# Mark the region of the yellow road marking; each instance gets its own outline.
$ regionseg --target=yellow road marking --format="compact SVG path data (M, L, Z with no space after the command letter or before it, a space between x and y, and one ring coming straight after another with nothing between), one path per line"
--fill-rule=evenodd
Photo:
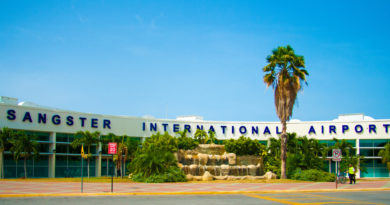
M283 199L279 199L265 196L261 196L256 194L243 194L246 196L262 199L270 201L273 201L285 204L296 205L301 205L304 203L299 203L285 200Z
M375 203L364 201L353 200L351 199L338 197L334 197L330 196L322 195L307 193L303 193L303 195L318 197L318 198L331 199L341 201L345 201L343 202L331 202L334 203L347 203L364 204L380 205L384 205L380 203Z
M342 189L336 190L332 189L314 190L283 190L261 191L208 191L190 192L192 191L184 192L117 192L113 193L109 192L89 193L46 193L12 194L0 194L0 198L19 197L56 197L79 196L118 196L141 195L215 195L238 194L280 194L287 195L290 193L294 194L301 193L306 193L313 192L317 193L322 192L347 192L370 191L390 191L390 188L371 188L369 189L346 189L340 190Z

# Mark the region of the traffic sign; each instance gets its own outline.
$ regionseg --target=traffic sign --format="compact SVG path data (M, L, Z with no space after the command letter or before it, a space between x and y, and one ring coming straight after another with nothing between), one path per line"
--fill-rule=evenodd
M341 161L342 154L341 149L332 149L332 160L335 161Z
M110 142L108 145L108 154L116 154L117 152L117 143L113 142Z

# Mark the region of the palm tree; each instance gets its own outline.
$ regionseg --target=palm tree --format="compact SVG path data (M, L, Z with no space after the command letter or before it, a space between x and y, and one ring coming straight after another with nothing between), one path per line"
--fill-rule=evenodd
M127 137L127 140L123 143L124 155L124 164L126 164L127 159L133 160L136 152L138 148L139 142L140 141L133 140L129 137ZM125 174L125 169L124 172Z
M11 146L10 150L13 154L15 162L16 161L18 161L22 156L24 159L24 172L25 176L23 177L27 178L27 159L33 154L38 157L38 150L39 144L36 140L36 136L30 136L26 135L23 131L20 131L16 133L14 138L12 139L11 140L12 148Z
M6 148L10 143L10 141L14 138L15 134L15 133L13 130L6 127L3 127L0 131L0 152L1 156L0 161L1 159L0 164L1 167L0 172L1 170L0 178L4 178L4 152Z
M208 131L208 137L209 135L207 142L206 142L207 144L209 140L211 144L215 144L217 141L216 137L215 136L215 132L211 130Z
M291 118L293 109L298 92L302 87L302 82L306 82L306 76L308 73L304 68L305 66L304 57L295 54L293 49L289 44L285 47L281 46L273 50L271 55L266 58L268 64L263 69L265 74L263 79L267 87L272 86L274 90L274 97L276 112L282 124L281 143L281 179L287 179L286 172L287 144L287 126L286 122Z
M117 143L117 153L118 154L114 155L114 159L116 167L116 170L120 169L120 174L122 177L122 162L123 146L124 136L118 136L112 133L109 133L108 136L109 142L113 142ZM117 175L117 172L114 174Z
M388 143L384 146L385 149L379 151L378 155L382 157L382 163L386 163L387 165L388 170L390 171L390 142Z
M198 144L206 144L208 140L208 135L206 131L199 129L197 129L194 135L195 139L200 143Z
M87 165L88 171L87 169L88 175L88 179L90 176L90 165L89 167L90 162L90 158L92 155L90 150L92 145L97 144L100 142L100 132L97 131L92 133L88 131L79 131L74 135L78 137L71 143L71 146L74 148L81 147L79 146L83 145L87 147Z

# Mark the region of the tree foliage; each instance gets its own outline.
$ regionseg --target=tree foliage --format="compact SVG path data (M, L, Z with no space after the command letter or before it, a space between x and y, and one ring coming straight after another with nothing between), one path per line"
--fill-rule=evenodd
M21 158L25 159L24 160L24 172L25 176L23 177L27 178L27 159L32 156L37 157L39 154L38 150L39 148L39 144L36 140L36 136L28 136L25 132L21 131L18 131L10 141L12 145L10 149L14 157L14 160L17 161Z
M274 100L277 114L282 124L281 145L281 178L287 178L286 171L287 145L287 126L286 122L291 118L298 91L302 88L302 83L306 81L306 77L309 73L305 69L305 64L303 56L296 55L293 49L289 44L285 47L281 46L273 50L271 55L269 55L266 59L268 63L263 69L265 73L263 79L267 87L272 86L274 90Z
M366 169L363 162L364 162L364 157L359 155L356 155L356 149L353 148L353 145L346 140L344 139L340 140L335 138L332 140L336 143L334 145L329 147L328 152L331 152L332 149L340 149L342 153L342 159L340 163L340 167L339 168L340 172L347 172L350 164L354 166L353 167L357 168L362 172L366 172Z
M195 132L194 136L195 140L196 140L200 143L198 144L206 144L208 140L209 137L208 136L207 132L205 130L197 129Z
M297 169L301 170L316 169L321 170L323 167L323 161L320 157L325 158L327 150L326 146L315 139L309 139L305 136L301 137L297 137L296 133L287 133L287 140L288 144L287 155L287 176L291 177L291 176ZM276 172L279 176L280 172L281 161L280 156L280 139L270 138L270 145L268 148L268 154L265 158L265 166L266 170Z
M234 153L239 156L246 155L251 155L262 156L266 155L266 147L258 142L257 140L253 140L248 137L241 136L240 138L236 140L234 139L230 139L224 142L226 151L230 153Z
M180 131L178 132L179 136L177 139L178 149L189 150L195 149L198 146L199 142L190 137L187 136L187 130L183 130L185 131Z
M91 146L93 145L97 145L100 141L100 132L96 132L98 131L92 133L88 131L77 131L75 135L76 137L74 141L71 144L72 147L75 148L83 146L87 148L87 152L86 157L87 157L88 179L90 176L90 159L92 155L91 152Z
M388 143L384 146L384 149L379 151L378 155L382 157L382 163L387 164L387 167L390 172L390 142Z
M177 151L178 144L176 139L166 132L162 135L159 133L152 135L150 138L146 139L142 145L142 148L138 149L135 155L134 159L128 167L131 171L133 176L133 180L137 181L148 182L162 182L181 181L185 180L185 176L183 172L179 169L177 165L177 161L173 153Z
M11 145L10 140L14 138L15 137L15 133L13 130L6 127L2 127L4 128L0 129L0 152L2 155L2 157L0 165L1 166L0 170L1 174L0 173L0 178L4 178L4 152L7 147L9 148Z

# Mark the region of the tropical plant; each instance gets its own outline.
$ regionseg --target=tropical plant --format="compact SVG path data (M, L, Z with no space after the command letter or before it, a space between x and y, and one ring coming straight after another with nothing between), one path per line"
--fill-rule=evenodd
M122 165L124 160L123 155L126 151L125 150L124 141L126 136L118 136L112 133L109 133L104 141L105 141L105 144L108 144L108 142L113 142L117 144L117 153L113 156L113 160L116 166L116 169L114 170L119 170L120 173L119 174L122 178L123 174L123 167ZM115 172L115 175L117 175L117 172ZM108 147L107 148L108 150Z
M76 137L74 141L71 144L72 147L75 148L82 146L86 147L87 148L87 152L86 156L87 160L87 165L88 179L90 176L90 158L92 157L91 150L91 146L93 145L97 145L100 141L100 132L97 131L92 133L88 131L77 131L75 135Z
M273 50L271 55L266 58L268 64L263 69L265 74L263 79L267 87L272 86L274 90L274 97L276 112L282 124L282 132L280 136L281 140L281 179L287 179L286 170L287 146L287 121L291 118L293 109L298 92L302 87L302 82L306 82L306 77L309 73L305 69L305 64L303 56L296 55L293 49L289 44L285 47L281 46Z
M378 156L382 157L382 163L387 164L387 167L390 172L390 142L388 142L384 147L384 149L379 151Z
M178 132L179 136L177 139L178 149L189 150L195 149L197 147L199 143L197 141L190 137L187 137L187 130L183 130L185 131L180 131Z
M239 156L248 155L265 156L266 154L266 147L258 142L257 140L253 140L248 137L241 136L240 138L236 140L232 139L227 140L224 142L226 151L230 153L234 153Z
M316 169L321 170L323 166L323 161L319 159L321 158L325 159L326 155L324 154L327 150L325 146L315 139L309 139L305 136L301 137L297 137L296 133L287 133L288 148L287 151L287 165L286 167L287 173L286 173L289 178L299 169L300 170ZM279 175L281 161L280 158L280 139L270 138L270 145L268 149L268 154L265 158L265 168L269 171L273 171Z
M150 148L151 149L162 150L167 151L173 153L177 151L177 143L176 139L167 132L161 135L158 131L158 133L154 134L150 137L146 139L142 145L142 150L140 151L143 151Z
M177 161L174 156L173 152L177 151L177 144L176 139L166 132L162 135L159 133L152 135L151 137L144 141L141 148L138 149L132 162L128 165L128 169L131 170L132 175L133 175L132 179L136 181L149 182L160 182L179 181L183 180L184 173L180 170L178 170Z
M352 147L354 146L346 140L344 139L340 140L335 138L332 140L336 143L328 148L328 152L332 152L332 149L340 149L342 154L342 159L339 168L340 172L346 172L348 169L350 164L357 168L362 172L366 172L366 168L364 166L364 157L356 154L356 150Z
M206 144L209 138L209 137L206 131L199 129L197 129L194 135L195 139L200 143L198 144Z
M0 169L0 178L4 178L4 152L6 148L6 147L10 146L10 140L14 138L15 134L15 133L13 130L6 127L3 127L0 131L0 152L1 156L0 161L1 168Z
M14 160L17 161L21 158L25 159L24 160L24 177L27 178L27 160L30 156L34 155L35 159L37 157L39 153L38 151L39 147L39 143L36 141L36 137L34 136L28 136L25 132L21 131L18 131L15 135L10 141L12 145L11 149L10 150L14 157Z
M207 143L214 144L218 141L217 140L215 136L216 135L214 131L210 130L208 132L208 137L206 143L209 144Z
M305 170L297 169L292 175L292 179L299 180L309 181L326 182L334 182L335 180L335 175L331 173L316 169L311 169Z
M127 137L127 139L123 144L124 156L124 163L125 165L128 159L133 160L135 156L135 154L137 150L139 145L139 141L135 140L134 141L131 137ZM127 171L123 170L123 173L126 174L125 172ZM123 177L123 174L122 175Z

